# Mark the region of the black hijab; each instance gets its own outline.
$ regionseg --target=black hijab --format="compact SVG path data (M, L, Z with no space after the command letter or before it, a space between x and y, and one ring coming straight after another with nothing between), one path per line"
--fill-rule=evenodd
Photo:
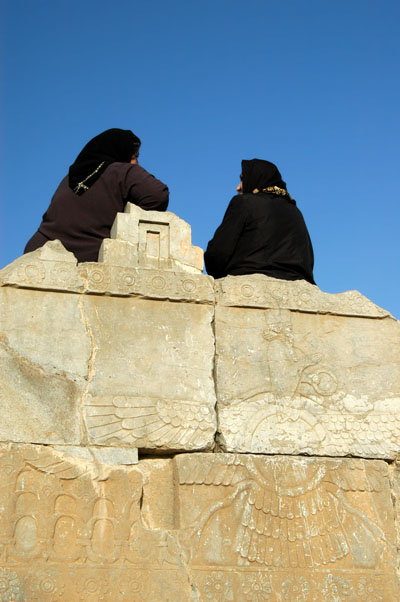
M69 186L77 195L81 195L92 186L110 164L116 162L129 162L134 154L137 154L141 143L140 139L129 130L124 130L116 128L112 128L98 135L89 141L79 154L76 159L69 169Z
M243 193L252 193L256 189L261 192L263 189L275 186L286 191L286 184L282 179L282 177L277 167L269 161L257 159L250 160L242 160L242 177Z

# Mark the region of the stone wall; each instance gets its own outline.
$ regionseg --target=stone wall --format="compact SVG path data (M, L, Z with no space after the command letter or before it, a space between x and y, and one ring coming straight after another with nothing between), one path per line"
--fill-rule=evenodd
M190 227L171 213L145 212L130 204L124 214L118 214L110 238L103 242L98 263L80 263L56 241L18 259L0 272L0 360L1 364L0 419L0 602L194 601L277 602L394 602L399 599L398 507L400 480L396 461L400 448L400 327L392 316L355 291L330 296L304 281L288 282L259 275L226 278L216 281L202 273L202 250L191 245Z

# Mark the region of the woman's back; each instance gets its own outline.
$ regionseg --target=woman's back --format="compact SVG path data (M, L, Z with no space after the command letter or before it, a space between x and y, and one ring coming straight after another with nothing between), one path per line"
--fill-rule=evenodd
M168 205L169 192L167 186L158 180L137 163L138 148L140 141L131 131L114 129L103 133L91 140L78 156L69 173L62 181L57 189L37 231L27 243L24 252L30 252L45 244L49 240L59 239L68 250L74 253L79 262L88 261L97 261L102 240L110 236L111 227L118 212L123 212L126 203L131 202L146 210L165 211ZM131 157L136 145L136 156Z

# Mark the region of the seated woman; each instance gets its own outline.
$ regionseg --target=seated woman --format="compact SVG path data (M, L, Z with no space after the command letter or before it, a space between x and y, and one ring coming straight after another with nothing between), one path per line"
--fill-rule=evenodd
M61 182L56 191L37 231L27 243L24 253L30 252L42 246L49 240L59 239L66 249L74 253L79 262L90 261L97 261L100 247L103 239L108 237L117 212L123 212L126 203L131 202L146 210L166 211L168 205L169 193L167 186L150 174L138 164L140 139L129 130L113 128L101 133L88 142L69 169L69 174Z
M268 161L255 159L242 161L241 182L237 188L238 195L232 198L221 224L208 244L204 257L207 273L216 278L222 278L229 274L238 275L257 273L265 274L279 279L294 280L303 279L315 285L313 271L314 256L310 237L302 215L296 204L287 191L286 186L277 167Z

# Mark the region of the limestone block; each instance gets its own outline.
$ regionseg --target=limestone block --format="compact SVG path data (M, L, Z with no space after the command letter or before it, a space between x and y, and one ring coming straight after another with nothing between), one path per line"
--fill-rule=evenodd
M315 310L306 312L220 305L216 308L215 323L216 347L216 379L220 444L225 451L295 454L301 453L334 456L350 455L379 458L394 458L400 450L400 324L391 317L379 318L321 314ZM285 283L295 289L298 283Z
M77 384L64 375L46 373L39 365L30 362L16 353L6 344L0 341L0 441L6 441L48 443L79 443L81 440L79 410L79 403L81 391Z
M389 312L379 307L356 290L335 294L324 293L318 287L303 280L295 281L287 281L258 274L242 276L230 276L217 280L215 284L217 293L216 302L221 305L270 309L288 309L316 313L353 316L383 317L390 316Z
M168 269L188 271L196 273L203 272L203 251L198 247L191 246L191 226L170 212L146 211L128 202L124 213L118 213L111 231L111 239L116 239L116 243L109 239L104 240L99 255L100 261L111 264L146 267L157 269Z
M86 424L90 441L98 445L132 445L139 448L169 450L209 449L213 446L216 427L213 373L214 342L212 328L213 308L207 305L155 301L147 299L91 296L84 298L84 311L90 326L95 351L92 360L90 377L85 400Z
M90 337L87 333L77 295L2 287L0 291L0 416L0 440L52 443L81 443L80 401L86 385L89 358L92 352Z
M104 466L54 451L50 447L13 445L0 447L0 473L3 481L0 490L0 551L0 600L11 602L142 602L146 600L180 602L191 599L191 584L182 560L176 537L165 530L151 530L146 528L141 518L141 502L143 495L143 478L141 472L135 467Z
M73 253L67 251L59 240L48 241L43 247L21 256L0 271L0 286L8 285L39 289L52 290L74 291L78 292L84 290L84 282L80 276L77 269L77 261Z
M9 345L17 354L48 372L58 374L68 374L74 379L87 377L88 361L92 351L90 337L82 310L81 296L47 291L16 289L9 287L1 287L0 292L0 331Z
M99 263L86 262L78 265L78 270L85 283L85 292L95 294L109 294L121 296L140 296L155 299L167 299L179 301L188 301L200 303L213 303L215 298L213 278L202 274L188 274L184 272L116 266Z
M94 602L195 601L306 602L370 601L392 602L399 599L395 565L395 530L387 467L384 462L344 459L290 458L227 454L183 454L173 459L143 461L134 467L104 466L52 450L49 446L10 445L0 447L0 473L3 477L0 492L0 596L10 602Z
M125 296L142 296L147 298L181 300L205 303L214 303L214 279L201 273L197 268L183 269L179 262L169 259L164 262L147 262L144 270L139 264L138 247L126 241L105 239L104 244L109 250L107 263L87 262L78 264L73 254L65 250L60 241L50 241L38 250L20 257L0 271L0 287L16 287L41 290ZM150 264L155 266L163 269L152 269ZM121 252L125 259L121 260Z
M266 601L370 601L377 600L388 602L400 599L395 567L395 529L387 467L383 461L375 461L277 457L225 454L184 454L175 458L179 482L180 527L178 535L185 550L200 600Z
M69 445L53 445L52 448L57 451L69 456L76 456L90 462L94 463L98 466L102 465L125 466L130 466L138 463L138 450L134 448L119 447L107 447L87 446L85 447Z

